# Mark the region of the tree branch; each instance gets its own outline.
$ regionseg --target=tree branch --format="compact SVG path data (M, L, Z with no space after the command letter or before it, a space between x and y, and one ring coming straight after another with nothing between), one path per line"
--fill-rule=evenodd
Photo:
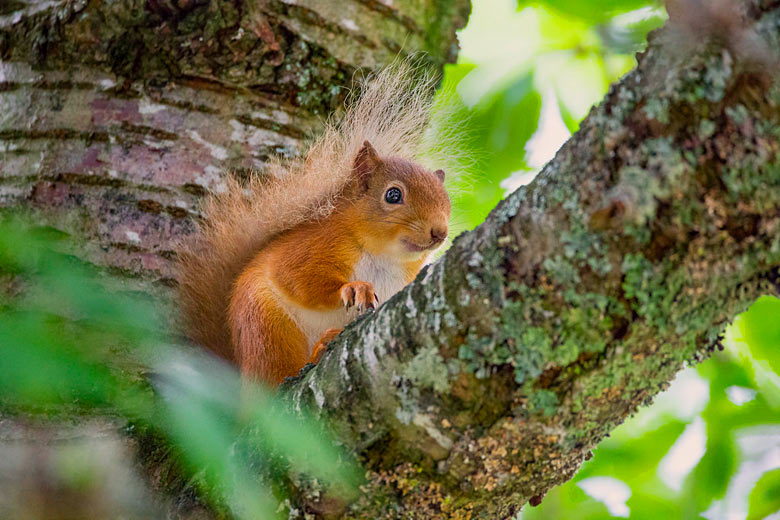
M282 387L293 409L311 408L334 427L338 438L370 468L369 482L347 516L359 518L407 517L428 518L470 513L491 518L508 518L530 499L537 502L550 487L568 480L602 437L665 387L683 366L706 358L726 324L760 295L776 291L777 269L780 264L780 129L780 89L770 71L707 38L680 50L678 28L655 33L637 68L614 86L532 184L507 197L478 229L459 237L445 256L423 270L415 281L376 312L347 327L318 366ZM741 5L742 30L750 31L777 60L780 5L757 1Z

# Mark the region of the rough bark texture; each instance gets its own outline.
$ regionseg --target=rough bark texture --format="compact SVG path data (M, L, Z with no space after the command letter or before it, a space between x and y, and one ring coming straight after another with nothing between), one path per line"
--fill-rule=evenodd
M780 262L780 88L771 73L780 57L780 3L766 0L743 3L740 39L684 41L674 27L655 34L637 69L615 86L533 184L514 193L477 230L460 237L444 257L424 270L411 286L343 333L319 366L284 386L292 408L309 407L331 422L339 437L366 465L369 477L363 493L345 514L350 518L509 518L530 500L571 477L598 440L664 387L685 362L700 361L716 344L722 327L759 295L775 290ZM206 189L218 189L223 168L259 166L267 154L296 148L302 136L317 127L317 115L339 105L339 93L330 87L348 77L356 66L383 63L400 46L429 49L440 59L451 57L452 30L463 23L462 8L435 2L338 2L258 2L256 11L235 2L157 1L143 3L54 2L13 3L24 14L0 11L0 146L4 147L0 196L4 205L30 207L61 229L91 238L89 258L163 293L171 282L171 241L190 230L195 200ZM754 57L745 52L745 41L762 49Z

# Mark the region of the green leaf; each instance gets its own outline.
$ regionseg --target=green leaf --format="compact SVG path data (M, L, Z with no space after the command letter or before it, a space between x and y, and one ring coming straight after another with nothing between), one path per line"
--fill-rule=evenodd
M746 366L738 362L730 355L726 353L717 353L706 363L704 363L697 367L699 373L710 381L710 388L711 398L722 399L727 403L725 389L731 386L740 386L748 388L755 388L755 383L751 374ZM712 400L709 405L713 405Z
M637 486L632 489L632 496L625 502L630 510L630 514L629 518L632 520L651 520L664 519L683 518L680 504L670 496L661 493L655 494L648 492L653 490L645 486Z
M593 459L585 463L574 479L578 480L597 475L611 476L624 481L633 489L637 483L654 478L657 466L682 433L686 426L685 422L673 419L658 428L639 437L625 442L617 442L610 439L602 442L594 452Z
M736 448L733 437L730 430L721 431L718 426L707 422L707 440L706 451L695 468L687 477L684 488L686 494L690 499L688 505L689 511L700 513L706 511L714 500L722 498L726 493L730 481L737 467Z
M570 17L581 19L589 23L595 23L602 22L618 14L628 12L651 5L656 5L656 3L646 0L593 0L589 1L575 0L518 0L518 10L531 5L542 6L553 10Z
M544 497L540 506L536 507L525 506L522 515L522 520L568 519L575 518L579 520L605 520L613 518L607 509L604 503L590 496L571 480L564 485L554 488Z
M556 92L556 99L561 117L565 125L570 132L573 133L577 131L580 123L580 119L576 117L568 107L563 101L560 95Z
M462 219L465 227L470 228L479 224L505 195L501 182L513 172L526 169L525 156L525 145L537 129L541 108L541 96L535 88L533 74L525 73L514 79L501 88L485 96L473 107L467 107L452 91L465 74L470 66L464 65L446 69L445 84L451 92L440 94L451 105L444 109L460 118L456 123L464 130L458 145L477 161L471 169L469 177L460 181L452 190L453 206L455 210L454 220Z
M741 332L755 359L766 360L775 373L780 374L780 299L769 296L763 296L752 305L747 312L743 313L738 321Z
M749 496L749 507L747 520L759 520L780 510L780 468L765 472L758 481Z
M25 283L22 294L14 294L0 305L0 409L14 413L55 413L62 408L98 413L108 410L166 437L180 465L219 507L227 506L235 518L276 518L277 503L269 482L260 482L256 465L266 465L271 471L277 466L286 471L288 461L293 470L331 486L334 497L348 493L357 481L355 467L337 450L325 429L312 422L282 411L276 399L255 392L249 400L249 385L243 383L234 369L189 350L185 352L167 344L157 307L102 288L94 271L75 258L57 250L69 246L57 243L63 236L46 229L38 229L4 217L0 219L0 274L16 276ZM141 373L152 371L155 391Z

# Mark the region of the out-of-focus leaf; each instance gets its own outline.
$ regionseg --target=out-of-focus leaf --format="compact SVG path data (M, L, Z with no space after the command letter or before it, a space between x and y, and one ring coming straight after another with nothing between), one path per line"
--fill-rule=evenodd
M441 87L437 93L438 96L449 92L457 88L457 86L463 78L476 68L476 65L471 63L458 63L456 64L447 64L444 68L444 75Z
M715 355L705 363L698 367L698 371L710 381L710 399L703 414L704 419L709 423L713 422L719 432L763 424L774 424L778 422L778 411L767 398L767 393L771 389L758 387L751 371L751 364L746 360L740 362L731 353L725 352ZM728 397L727 390L733 386L756 390L756 396L750 401L741 405L734 404Z
M650 488L646 486L634 486L632 489L632 496L625 502L630 510L629 518L632 520L650 520L683 518L680 504L670 492L660 492L661 490ZM651 491L660 491L654 495Z
M635 48L644 48L649 33L661 27L665 24L667 17L660 15L654 15L631 24L628 27L628 31L629 37L633 43Z
M525 166L525 144L537 129L541 106L541 97L534 87L533 75L528 73L515 80L506 88L478 104L476 110L478 114L477 119L481 119L489 130L485 136L484 146L492 155L488 164L491 169L508 173Z
M240 386L236 377L231 377L228 371L215 363L210 365L211 370L207 373L202 370L207 366L204 360L197 357L184 358L172 357L162 366L157 378L158 389L165 398L165 411L160 426L173 439L187 466L194 475L205 495L226 503L235 516L242 519L261 518L276 518L275 502L269 491L257 481L251 472L248 463L237 454L235 447L238 430L237 418L240 395ZM250 483L255 483L254 489L250 488Z
M641 436L622 443L606 439L594 452L594 457L589 461L585 463L575 478L578 481L582 479L597 475L611 476L626 482L630 485L653 477L659 463L682 433L686 426L685 422L672 419L655 430L648 432Z
M183 352L166 343L166 336L153 306L121 294L106 291L96 280L94 271L67 252L66 244L56 244L62 236L3 217L0 221L0 274L20 278L25 289L0 307L0 408L11 413L55 411L60 405L86 412L108 410L165 436L190 476L217 505L228 508L235 518L276 518L278 505L271 491L271 481L260 481L260 475L274 475L271 459L286 472L288 462L295 471L333 487L334 496L348 492L357 480L355 468L335 448L327 432L310 421L281 412L277 400L257 390L247 402L243 384L235 370L191 351ZM142 375L141 367L152 372L156 393ZM125 371L124 362L133 363L135 372Z
M545 496L540 506L535 508L527 506L523 509L522 520L568 519L573 518L580 520L605 520L613 518L604 503L590 496L575 484L570 482L564 485L554 488Z
M716 424L712 424L708 422L706 451L694 469L687 477L684 488L684 495L689 496L688 512L698 514L706 511L714 500L722 498L725 494L731 479L737 467L736 448L733 437L730 431L721 432Z
M751 492L749 498L749 507L747 520L760 520L771 514L780 511L780 468L765 472L760 478Z
M628 54L637 52L643 50L646 45L647 37L649 32L662 26L666 22L666 17L659 14L655 14L631 23L623 24L616 18L602 25L598 26L597 30L605 49L616 54Z
M40 228L29 226L18 220L10 218L0 218L0 273L6 272L26 277L33 277L35 282L29 285L23 300L17 302L17 307L37 309L77 321L86 320L86 325L112 331L127 340L138 341L162 330L160 317L152 305L119 293L107 293L95 280L96 273L75 257L63 253L54 247L65 235L49 228Z
M9 316L0 314L0 391L5 404L34 407L46 404L80 404L86 406L105 406L109 404L117 405L122 396L120 392L121 382L109 369L90 360L74 345L66 343L56 328L56 320L31 313L16 313Z
M754 358L767 361L776 374L780 374L780 299L769 296L763 296L756 301L747 312L740 316L738 323L743 337L749 346Z
M567 112L578 121L586 116L592 106L601 100L612 78L606 69L604 59L598 54L586 54L558 53L550 56L548 62L545 66L548 75L551 73L549 69L557 67L567 71L566 75L556 75L551 81L560 104L564 105ZM572 84L578 85L576 89L571 88Z
M608 19L618 14L627 12L651 5L655 5L655 2L651 2L647 0L593 0L589 1L575 0L518 0L518 10L531 5L543 6L552 9L568 16L579 18L591 23L597 23Z
M346 454L335 449L332 443L322 441L330 437L323 425L318 425L312 421L303 421L290 415L282 404L266 398L264 402L255 403L254 409L250 412L253 416L251 431L253 438L263 441L264 445L275 453L285 454L295 470L318 475L327 485L334 485L349 493L351 488L356 488L362 477L354 461L347 458ZM266 420L270 413L274 416L274 421Z
M460 111L462 115L462 134L459 144L475 161L468 178L462 179L452 191L456 219L465 219L465 227L471 228L482 222L487 214L505 195L500 182L515 171L525 169L525 145L536 130L541 108L541 96L535 89L532 74L524 74L507 83L505 87L486 96L473 107L467 108L457 96L448 96L449 102L460 106L446 108L451 112ZM445 84L451 88L465 76L469 66L459 66L446 69Z
M718 397L726 398L725 389L731 386L740 386L752 389L755 385L751 374L745 366L736 362L732 356L726 353L720 353L715 355L711 358L711 362L701 364L698 368L699 373L710 381L711 394L717 394Z
M573 133L577 131L579 127L580 119L573 115L572 113L563 101L560 95L556 94L556 99L561 117L565 125L570 132Z

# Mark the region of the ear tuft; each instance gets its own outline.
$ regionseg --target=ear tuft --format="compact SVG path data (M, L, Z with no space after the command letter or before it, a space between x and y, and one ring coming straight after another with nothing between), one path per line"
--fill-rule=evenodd
M380 162L380 159L375 149L368 140L365 140L362 147L361 151L364 151L367 155L372 160L376 162Z
M437 170L433 172L439 180L443 183L445 179L445 172L441 169L437 169Z
M354 159L353 169L356 177L360 182L361 186L367 189L370 178L373 173L382 162L378 154L370 142L366 140Z

